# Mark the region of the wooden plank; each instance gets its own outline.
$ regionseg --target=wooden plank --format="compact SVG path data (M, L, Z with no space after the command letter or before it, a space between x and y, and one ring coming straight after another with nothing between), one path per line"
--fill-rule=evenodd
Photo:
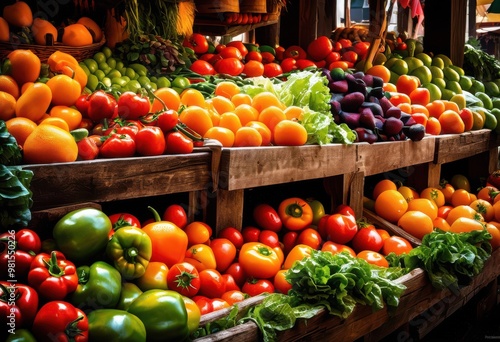
M232 227L242 230L244 198L244 189L240 190L227 191L225 190L218 190L217 193L216 204L217 202L215 229L217 232L226 227Z
M146 197L167 194L201 190L212 184L211 155L208 151L183 155L166 155L151 157L123 158L111 160L107 159L87 161L78 161L70 163L59 163L44 165L23 165L22 168L32 170L34 174L30 187L33 193L33 210L62 206L73 203L88 202L105 202L123 199Z
M490 148L490 144L491 130L487 129L481 129L483 130L471 131L460 134L448 134L436 136L436 145L434 162L438 164L442 164L462 159L468 158L480 153L488 151Z
M321 178L350 173L356 171L356 149L355 144L350 145L340 144L329 144L327 145L312 145L292 147L282 147L278 146L253 148L254 147L231 148L223 149L220 165L220 175L219 184L220 188L227 190L243 189L247 188Z
M435 141L435 137L427 136L423 140L416 142L409 140L401 141L381 142L372 144L364 143L357 143L357 161L362 163L362 168L366 176L377 174L405 167L432 161L434 159Z

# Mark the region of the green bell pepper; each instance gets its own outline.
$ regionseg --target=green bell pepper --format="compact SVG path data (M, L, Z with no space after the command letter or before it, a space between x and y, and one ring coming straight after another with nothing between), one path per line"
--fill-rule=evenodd
M142 342L146 341L146 330L142 321L136 316L124 310L110 309L98 309L90 312L87 317L89 326L89 341L93 341L124 342L128 341L133 342Z
M119 272L114 267L103 261L96 261L90 266L81 266L77 268L79 283L77 288L71 296L71 303L77 307L82 308L96 309L105 308L115 308L120 298L122 278Z
M152 245L151 238L142 229L132 226L127 226L121 228L115 232L107 244L106 253L109 259L113 261L115 267L125 279L129 280L141 277L145 272L152 254Z
M9 334L8 338L7 336L6 342L36 342L35 338L29 330L25 329L16 329L14 334Z
M106 214L99 210L94 208L82 208L70 212L63 216L55 225L53 231L53 237L60 251L70 260L78 264L84 264L90 262L96 256L104 251L108 241L108 236L112 228L112 223Z
M187 310L181 295L175 291L167 290L152 289L144 292L129 306L128 311L141 319L145 326L147 334L148 341L183 341L187 339L189 335Z
M127 310L130 305L136 298L140 296L143 292L136 284L128 282L124 282L123 284L122 282L122 287L120 295L120 298L116 307L116 309L125 310Z

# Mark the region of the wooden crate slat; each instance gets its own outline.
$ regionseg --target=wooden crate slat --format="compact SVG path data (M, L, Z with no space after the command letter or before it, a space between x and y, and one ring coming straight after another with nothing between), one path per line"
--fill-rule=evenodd
M279 147L237 148L223 149L220 168L220 188L228 190L233 190L312 179L321 178L348 173L355 172L356 164L356 149L354 145L334 144L326 145L310 145L294 147Z
M79 161L71 163L59 163L47 165L23 165L24 169L32 170L34 174L30 187L33 193L33 210L61 206L73 203L84 202L105 202L123 199L143 197L200 190L205 188L212 184L211 163L211 156L209 152L203 152L186 155L167 155L151 157L125 158L110 160Z
M480 153L488 151L490 147L491 130L487 129L481 129L483 130L471 131L460 134L449 134L438 136L436 138L436 145L434 162L440 164L446 163L470 157Z
M404 167L434 161L435 139L433 136L426 136L423 140L415 142L408 140L403 141L381 142L373 144L361 143L357 144L357 159L358 163L362 163L363 168L366 176L368 176L394 170Z

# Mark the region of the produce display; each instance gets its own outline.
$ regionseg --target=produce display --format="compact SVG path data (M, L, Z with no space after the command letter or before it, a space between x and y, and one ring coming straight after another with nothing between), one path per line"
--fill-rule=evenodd
M329 37L321 35L305 46L270 46L236 40L217 45L201 33L192 33L193 1L160 1L140 2L127 0L106 11L107 29L85 15L62 27L35 16L23 0L4 7L0 23L0 42L13 44L52 45L55 50L43 58L31 49L18 48L8 51L0 61L0 225L6 229L0 236L0 321L10 329L0 336L10 342L21 336L27 340L48 341L55 335L62 339L88 341L107 339L129 341L192 340L253 321L265 341L276 341L279 333L323 312L346 321L360 305L374 310L396 310L407 287L399 280L420 268L434 288L456 292L471 283L500 246L500 187L498 170L483 177L479 189L472 189L466 175L458 174L438 186L419 188L388 178L366 185L362 196L364 216L345 203L328 203L314 198L316 194L284 196L276 203L260 197L244 209L243 226L215 226L186 209L185 201L148 209L148 214L124 210L108 211L100 205L77 204L43 225L32 224L32 205L30 166L56 167L70 163L93 163L105 160L111 165L118 159L143 158L166 155L188 156L215 146L231 151L250 146L256 154L260 147L301 148L306 145L328 146L333 145L375 146L406 141L416 147L426 138L488 130L493 140L500 131L500 98L498 64L471 43L466 45L464 68L455 65L446 55L427 53L420 41L390 32L372 60L367 60L371 47L367 29L338 28ZM265 22L269 15L228 13L218 19L230 26ZM97 48L91 56L73 55L62 47L90 47ZM224 318L203 322L205 317L225 311ZM259 298L248 310L240 311L240 304ZM159 12L166 12L171 20L159 20Z

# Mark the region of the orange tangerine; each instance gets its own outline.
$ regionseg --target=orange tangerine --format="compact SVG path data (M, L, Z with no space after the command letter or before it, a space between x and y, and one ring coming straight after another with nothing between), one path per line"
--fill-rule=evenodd
M218 96L222 96L228 98L228 99L232 99L236 94L240 94L241 90L237 84L231 81L222 81L217 84L214 93L214 95Z
M6 121L6 126L8 131L16 140L19 145L23 146L26 139L34 130L37 126L37 124L31 120L27 118L21 117L16 117L10 119Z
M207 109L197 106L193 105L186 108L180 113L179 118L181 122L182 122L199 134L203 136L209 128L213 127L213 123L211 118Z
M383 65L373 65L373 66L369 68L365 73L374 76L380 77L383 81L385 83L389 82L391 74L389 69Z
M206 107L205 103L205 99L202 93L199 91L195 89L191 88L188 88L183 90L180 96L180 101L182 105L187 106L193 106Z
M180 94L173 89L169 87L163 87L156 90L154 94L162 100L167 108L168 109L179 110L181 102ZM151 110L153 112L157 112L163 110L163 106L160 100L154 99Z
M240 93L238 94L236 94L231 97L231 101L236 107L242 104L244 104L251 105L252 101L252 99L249 94Z
M78 155L78 147L72 135L68 131L53 125L47 124L43 124L36 127L26 140L23 147L24 155L24 162L28 164L40 164L62 162L72 162L76 160Z
M220 119L219 124L218 126L230 129L234 133L236 133L238 129L242 127L242 126L241 122L239 118L235 113L231 112L227 112L225 113L220 115Z
M255 108L248 104L240 104L234 109L234 113L239 117L242 125L246 125L248 122L253 121L258 119L259 113Z
M213 106L215 109L219 114L223 114L229 112L233 112L235 108L235 106L231 101L231 100L223 96L219 96L215 95L212 99L211 98Z
M262 92L257 94L252 98L252 102L251 105L255 108L256 108L259 113L264 109L273 106L280 108L283 108L284 106L281 102L276 95L268 91L264 91Z

